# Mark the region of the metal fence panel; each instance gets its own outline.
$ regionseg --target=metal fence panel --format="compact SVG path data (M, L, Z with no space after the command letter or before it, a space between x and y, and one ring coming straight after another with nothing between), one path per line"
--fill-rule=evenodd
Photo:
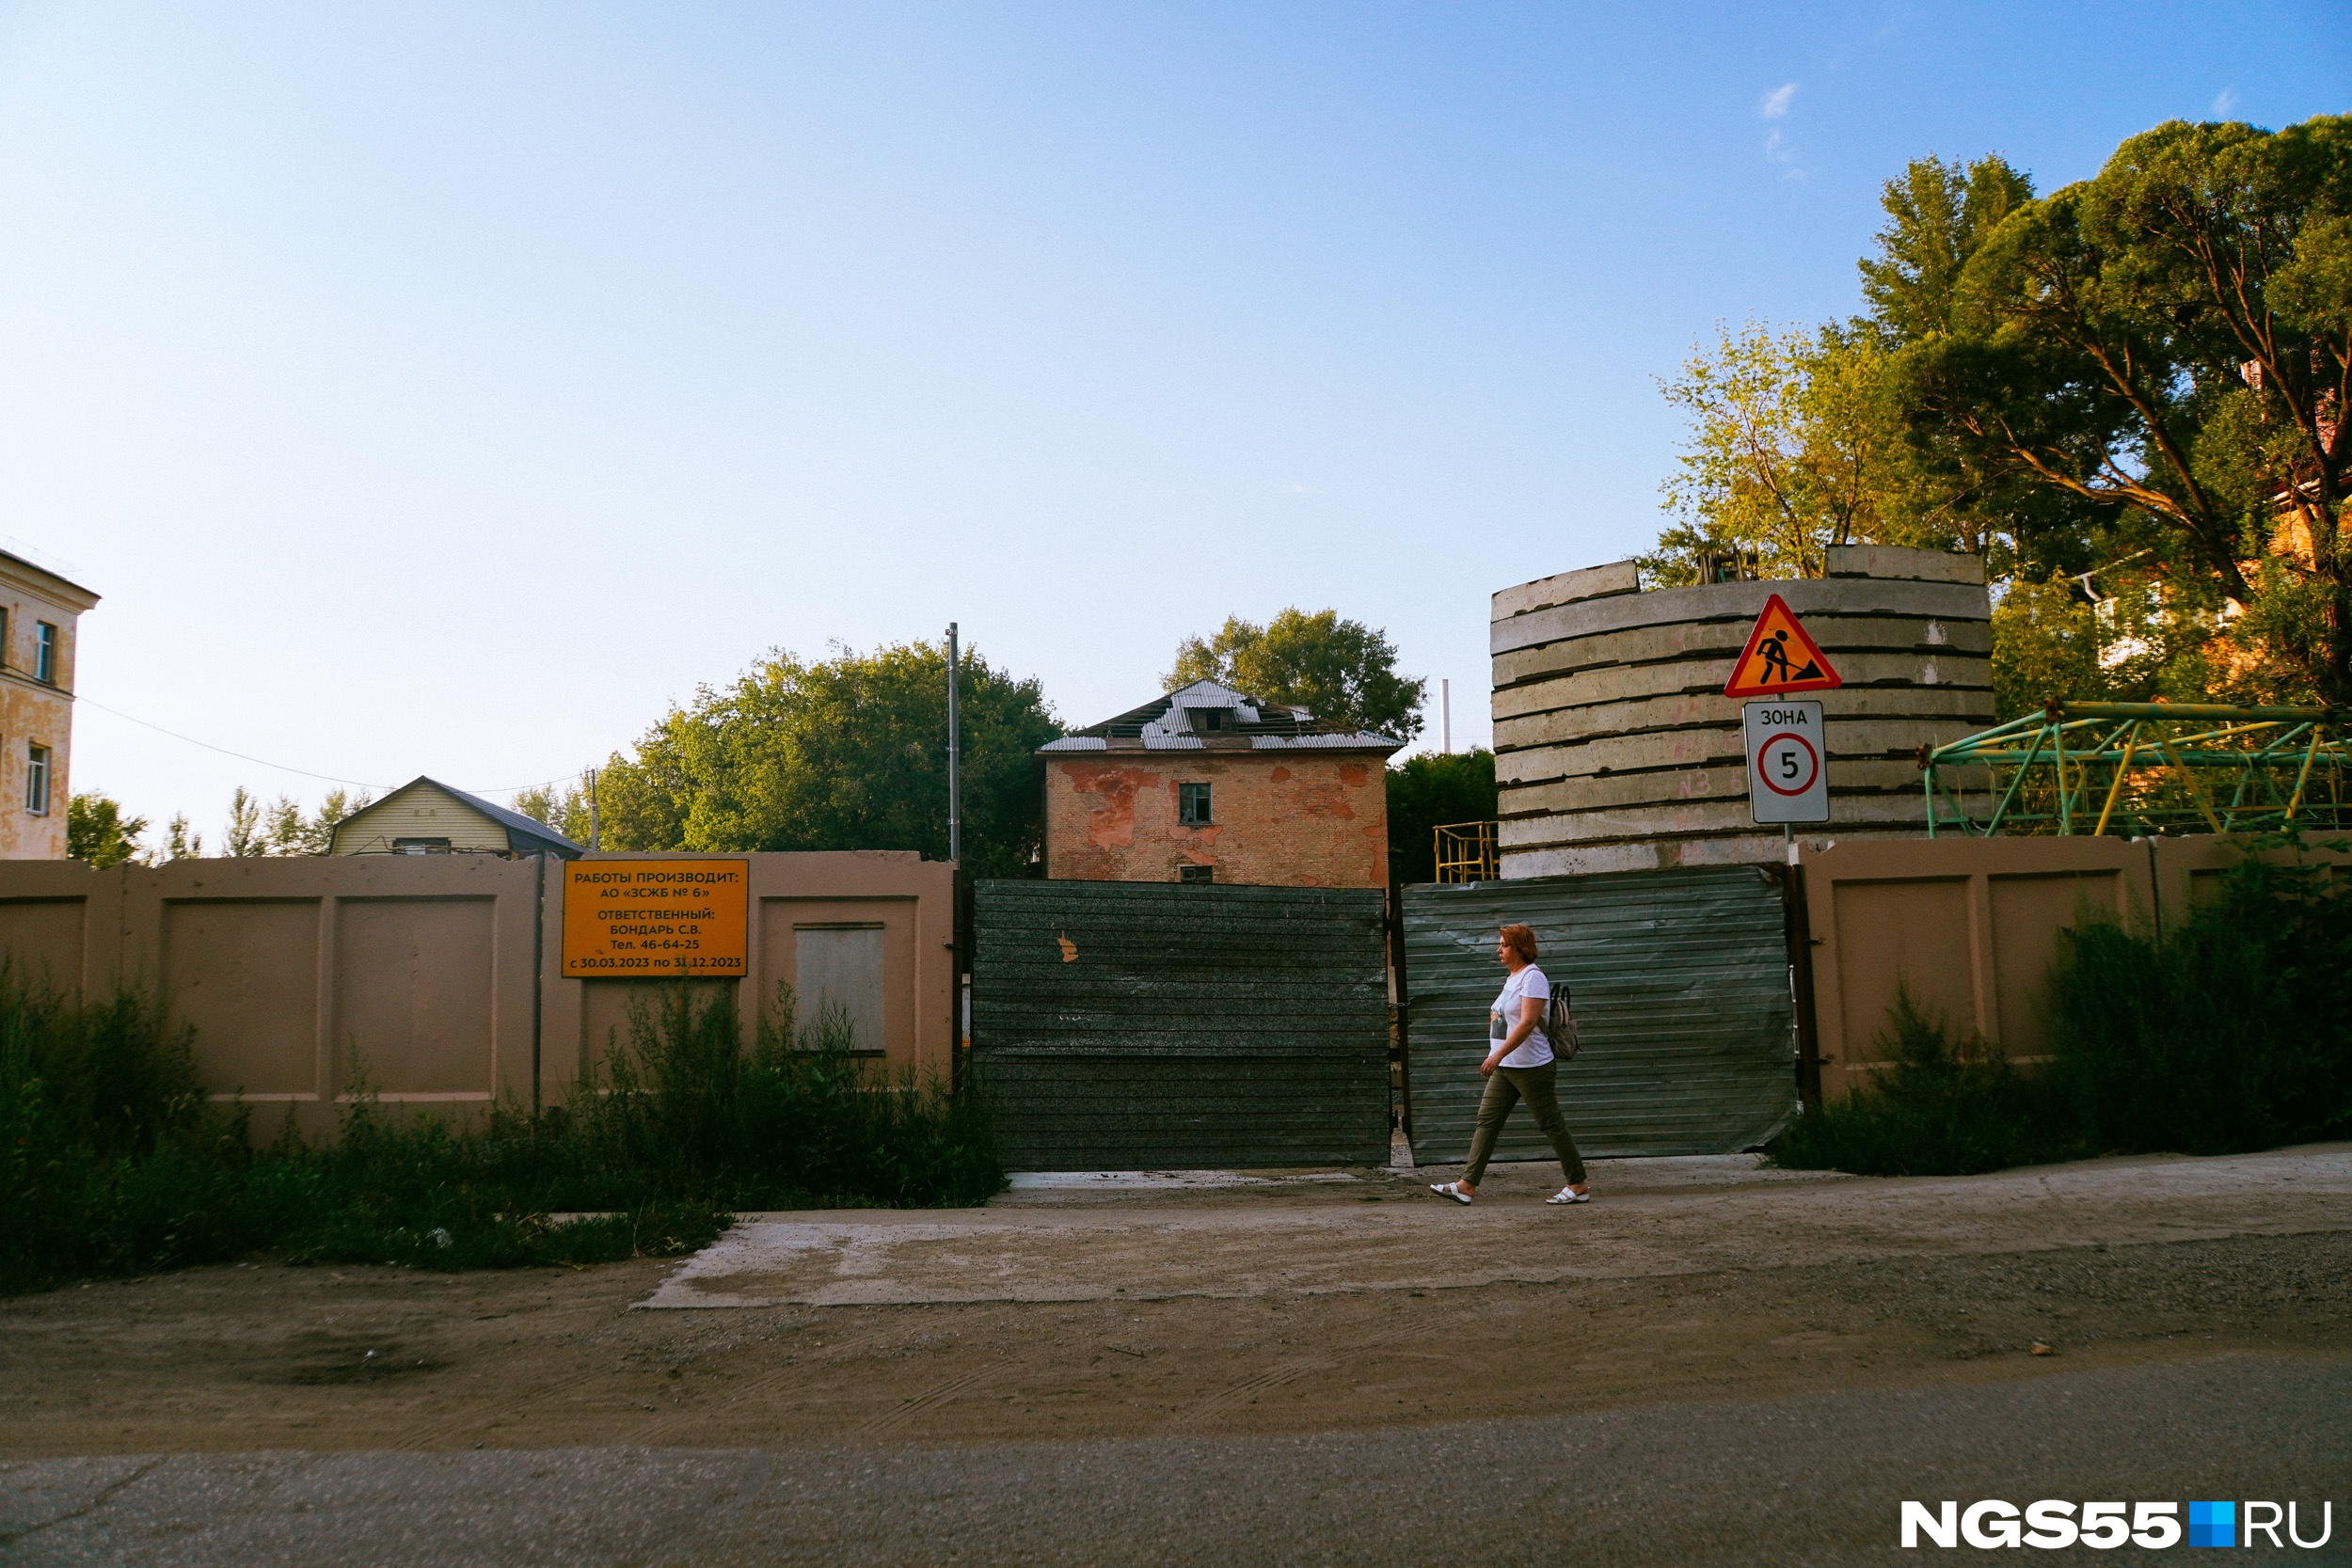
M972 1016L975 1085L993 1103L1005 1161L1013 1169L1195 1168L1386 1163L1389 1138L1388 1027L1383 894L1376 890L1038 880L979 881L975 889Z
M1763 1144L1789 1120L1796 1102L1794 1016L1788 978L1783 886L1773 868L1744 865L1409 887L1403 892L1410 1127L1416 1162L1441 1164L1466 1160L1484 1080L1475 1069L1488 1048L1487 1013L1504 977L1494 953L1497 927L1515 921L1534 927L1546 975L1571 985L1583 1049L1560 1073L1560 1099L1571 1131L1585 1154L1622 1156L1733 1152ZM1503 1158L1546 1158L1549 1149L1523 1108L1515 1111L1498 1148Z

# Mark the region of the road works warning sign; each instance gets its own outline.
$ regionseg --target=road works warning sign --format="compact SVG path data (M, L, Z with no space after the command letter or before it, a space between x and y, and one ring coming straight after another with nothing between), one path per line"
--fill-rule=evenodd
M743 860L581 860L564 863L561 974L567 978L740 974L746 974L749 863Z
M1739 699L1838 688L1843 681L1777 593L1770 596L1724 689L1724 696Z

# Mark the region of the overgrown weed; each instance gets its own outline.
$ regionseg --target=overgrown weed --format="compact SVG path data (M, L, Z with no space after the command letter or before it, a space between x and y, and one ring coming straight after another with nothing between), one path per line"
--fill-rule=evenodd
M0 962L0 1198L13 1221L0 1235L0 1293L84 1277L176 1268L270 1250L294 1260L480 1268L674 1255L707 1244L740 1209L977 1204L1005 1184L983 1106L859 1053L844 1016L799 1026L788 989L755 1027L750 1048L725 988L675 982L632 1007L628 1040L614 1037L597 1068L535 1120L526 1107L505 1102L474 1126L392 1112L358 1084L331 1143L304 1139L290 1119L268 1142L256 1142L250 1105L210 1101L198 1079L193 1037L135 993L80 1007Z
M1953 1044L1944 1020L1922 1011L1905 987L1899 987L1888 1027L1876 1040L1886 1067L1873 1086L1798 1118L1771 1148L1773 1163L1790 1168L1832 1168L1870 1175L1963 1175L2072 1158L2082 1152L2081 1143L2056 1114L2045 1087L1975 1039Z

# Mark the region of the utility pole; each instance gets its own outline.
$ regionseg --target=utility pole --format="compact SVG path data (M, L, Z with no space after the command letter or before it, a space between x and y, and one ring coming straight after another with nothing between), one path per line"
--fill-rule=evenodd
M593 851L600 849L600 832L598 788L598 769L591 768L586 770L590 800L589 848Z
M959 634L957 623L951 623L947 628L947 767L949 861L961 864L959 676Z
M1441 745L1443 753L1450 755L1452 752L1451 728L1450 679L1440 678Z

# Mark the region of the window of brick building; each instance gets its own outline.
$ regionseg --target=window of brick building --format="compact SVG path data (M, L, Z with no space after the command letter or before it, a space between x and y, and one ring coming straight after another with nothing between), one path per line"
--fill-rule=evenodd
M1179 783L1179 822L1184 825L1211 825L1213 821L1211 785L1206 783Z
M1203 864L1184 864L1180 867L1180 882L1187 884L1204 884L1213 883L1215 879L1215 866Z
M44 815L49 811L50 795L51 750L45 746L32 745L28 749L28 766L26 781L25 809L36 815Z
M56 666L57 629L56 626L44 622L36 624L33 675L39 681L54 684L56 678Z

